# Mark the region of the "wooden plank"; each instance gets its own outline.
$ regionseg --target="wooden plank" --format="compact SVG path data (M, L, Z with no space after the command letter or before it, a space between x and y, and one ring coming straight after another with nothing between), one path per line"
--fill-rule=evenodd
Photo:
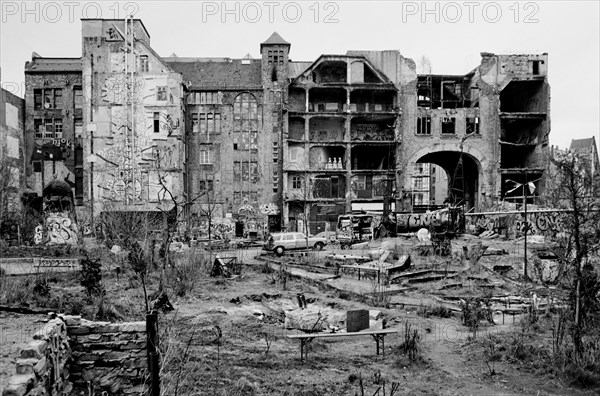
M398 333L398 329L382 329L384 330L361 331L357 332L345 333L311 333L301 334L287 335L286 337L291 339L310 338L321 338L336 337L353 336L368 335L389 334Z

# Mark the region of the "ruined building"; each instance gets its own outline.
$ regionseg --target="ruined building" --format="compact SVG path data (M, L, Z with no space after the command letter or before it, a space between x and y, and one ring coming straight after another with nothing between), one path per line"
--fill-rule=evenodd
M480 210L500 200L519 200L520 191L513 191L511 182L535 181L536 195L544 192L550 126L547 55L496 55L482 52L481 64L465 75L417 75L415 63L396 51L350 51L341 55L322 55L313 61L293 61L290 57L291 44L275 33L260 45L260 57L222 58L159 57L150 46L150 36L141 21L87 19L83 22L83 57L78 60L35 57L28 66L27 135L44 149L30 173L46 184L49 178L45 170L73 184L82 217L105 210L150 211L173 209L172 196L184 203L188 229L206 228L209 217L226 234L246 236L283 228L316 232L329 228L339 215L353 209L410 211L445 202L464 204L468 210ZM414 177L417 166L445 172L437 177L435 190L429 173L428 189L416 192ZM440 180L448 180L444 189L439 187ZM67 157L63 145L71 148Z
M0 224L13 214L20 212L22 208L21 201L25 186L25 178L22 171L25 167L26 160L24 136L24 121L25 107L24 100L16 96L0 87ZM5 232L0 228L0 235Z

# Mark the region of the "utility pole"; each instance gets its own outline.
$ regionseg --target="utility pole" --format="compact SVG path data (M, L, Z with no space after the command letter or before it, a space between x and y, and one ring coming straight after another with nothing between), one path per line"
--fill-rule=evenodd
M527 170L525 170L525 182L523 186L524 191L523 196L524 194L524 278L527 279L528 277L528 273L527 268L528 264L527 249L527 232L529 227L527 217L527 193L528 187L527 174Z

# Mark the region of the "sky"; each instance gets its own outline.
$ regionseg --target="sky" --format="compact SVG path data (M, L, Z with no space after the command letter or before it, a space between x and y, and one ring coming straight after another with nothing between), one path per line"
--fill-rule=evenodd
M534 53L549 53L548 73L551 90L551 123L550 144L568 149L571 140L595 136L600 145L600 1L362 1L136 1L74 1L64 0L40 2L7 1L1 0L0 52L1 81L4 88L23 97L24 65L34 51L45 57L81 57L81 18L122 18L131 14L141 19L149 32L153 49L162 56L219 57L241 58L248 53L259 58L260 44L276 31L291 44L290 59L297 61L312 61L322 54L343 54L350 50L399 50L403 56L414 59L420 74L423 57L428 58L433 74L465 74L480 64L480 52L501 54Z

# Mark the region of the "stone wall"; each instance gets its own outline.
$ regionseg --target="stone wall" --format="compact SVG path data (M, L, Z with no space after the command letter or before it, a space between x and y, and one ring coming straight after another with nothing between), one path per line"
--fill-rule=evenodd
M147 364L146 351L146 322L111 323L107 322L94 322L83 319L79 316L67 316L60 315L50 321L34 335L34 339L22 350L16 365L17 374L10 379L1 396L64 395L102 395L127 395L144 393Z
M40 395L44 394L53 395L71 395L72 385L69 380L68 363L71 356L71 350L68 339L67 326L59 317L51 320L40 330L34 334L34 338L21 352L16 362L16 375L11 377L2 395L6 396Z
M111 323L107 322L93 322L77 317L67 317L66 322L72 350L72 364L70 370L70 378L73 383L75 394L82 391L87 396L87 392L90 382L95 395L105 391L110 395L142 394L146 375L147 362L146 353L146 322Z

